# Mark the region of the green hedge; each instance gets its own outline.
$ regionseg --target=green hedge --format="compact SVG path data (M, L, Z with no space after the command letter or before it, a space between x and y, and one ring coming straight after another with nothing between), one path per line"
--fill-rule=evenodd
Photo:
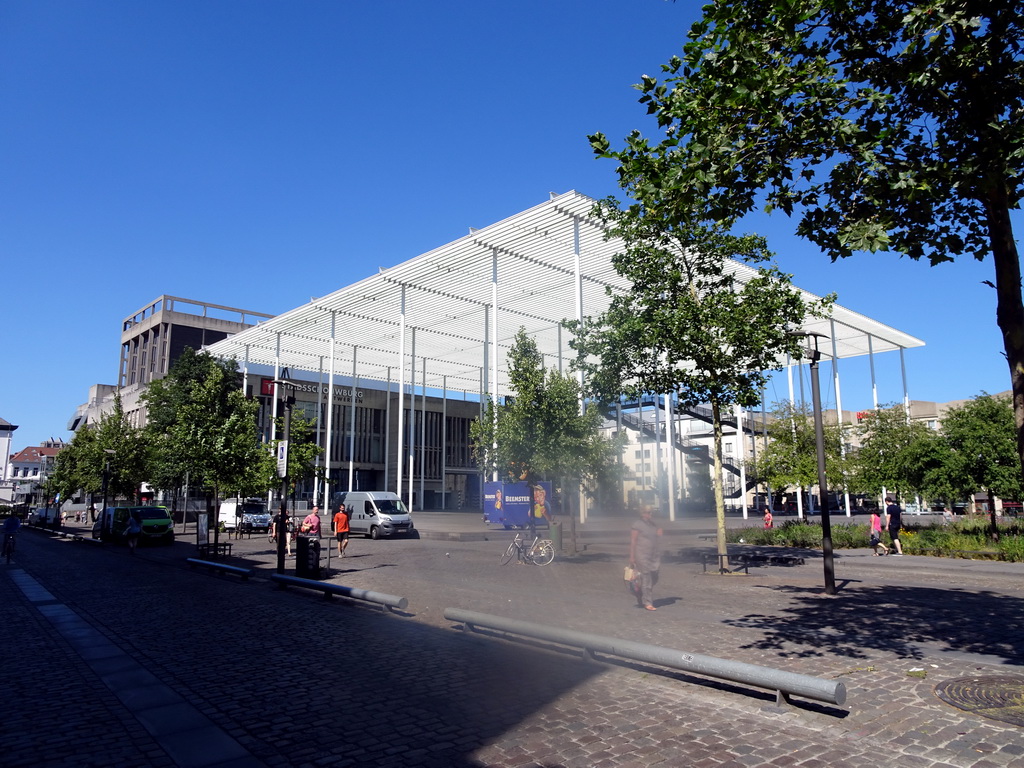
M959 557L990 557L1009 561L1024 562L1024 522L999 524L1000 541L992 542L989 535L989 522L987 518L971 518L944 524L905 528L900 537L904 553ZM821 548L822 530L819 523L810 524L797 520L787 520L777 527L767 530L762 527L731 529L727 531L728 542L819 549ZM831 528L834 549L869 548L869 525L865 524L833 524ZM888 544L888 535L883 532L883 540Z

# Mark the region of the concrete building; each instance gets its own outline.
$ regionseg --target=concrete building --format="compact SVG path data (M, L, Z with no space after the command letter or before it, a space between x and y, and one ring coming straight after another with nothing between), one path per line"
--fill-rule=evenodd
M13 498L12 503L30 505L43 504L42 486L52 472L56 456L66 445L63 441L50 439L39 446L30 446L10 456L8 467L10 481L13 487Z
M10 471L11 449L14 431L19 428L0 417L0 504L13 504L15 486L9 475Z
M95 424L112 409L115 394L120 394L124 410L138 426L143 426L145 418L139 399L149 382L164 377L186 347L197 349L227 338L273 315L173 296L162 295L122 320L121 326L121 346L117 384L96 384L90 387L89 400L77 408L67 426L72 433L84 426Z

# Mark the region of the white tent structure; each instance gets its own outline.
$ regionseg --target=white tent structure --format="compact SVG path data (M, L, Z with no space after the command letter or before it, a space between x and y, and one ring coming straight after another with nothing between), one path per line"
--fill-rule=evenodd
M591 216L595 200L572 190L485 228L470 231L469 235L370 276L257 325L207 348L212 355L236 359L246 372L252 364L273 367L276 376L284 368L330 376L345 375L365 381L397 382L400 398L407 387L448 391L454 390L503 396L507 385L507 354L517 332L522 327L536 342L548 365L562 366L571 353L561 321L599 315L608 305L608 293L628 288L613 268L611 256L622 247L615 239L607 240L600 222ZM923 346L923 341L843 307L834 306L830 318L809 320L803 329L829 338L821 344L822 355L840 359ZM736 262L739 279L755 271ZM402 487L402 466L399 462L398 488Z

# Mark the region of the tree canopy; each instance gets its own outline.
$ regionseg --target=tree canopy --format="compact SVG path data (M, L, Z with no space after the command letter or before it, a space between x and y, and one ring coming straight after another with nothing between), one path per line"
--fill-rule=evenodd
M120 397L115 395L111 411L101 417L97 425L84 427L77 431L69 444L58 453L53 476L50 482L50 490L60 493L62 498L71 498L79 489L88 494L101 493L104 469L109 465L108 499L113 500L119 498L134 500L137 496L140 484L149 478L149 446L142 431L133 425L124 412Z
M503 403L488 402L481 418L471 424L471 438L477 463L486 473L495 472L501 479L532 482L544 479L559 481L590 481L595 484L613 476L620 447L617 441L601 436L602 414L597 406L580 410L581 391L577 382L555 369L546 369L535 341L521 328L509 353L509 395Z
M1024 464L1024 309L1019 261L1009 212L1018 207L1024 188L1024 14L1021 3L961 0L713 0L690 30L683 52L662 67L662 79L643 75L640 100L657 122L660 135L653 141L634 131L616 151L602 133L589 137L596 154L619 161L620 186L639 199L657 199L668 218L732 223L759 206L797 216L796 230L834 260L861 251L888 251L937 264L960 257L993 258L998 321L1011 374L1018 458Z
M714 435L714 478L719 554L726 554L724 497L722 485L722 407L736 404L749 407L758 404L769 371L779 369L787 356L801 357L803 339L794 335L809 314L822 313L823 305L808 306L786 275L771 263L765 239L756 235L732 236L721 227L695 224L662 199L660 191L669 180L651 177L648 184L632 190L638 201L623 209L613 200L604 201L596 212L606 220L608 238L621 237L624 249L612 257L615 270L630 281L629 291L612 295L609 307L601 316L565 324L575 333L571 344L578 354L575 365L584 371L589 395L608 400L623 394L638 395L674 393L683 405L711 404Z
M768 428L770 442L757 456L756 475L777 491L790 487L812 487L818 483L815 428L811 411L807 406L782 402L774 405ZM841 448L843 436L841 428L838 424L824 424L824 432L826 460L825 464L828 487L834 489L845 487L847 464Z
M147 434L154 448L153 478L160 488L170 489L183 485L187 474L190 486L224 489L245 495L261 493L271 486L273 471L273 458L268 448L260 444L256 421L258 403L245 397L240 389L235 362L216 359L209 355L186 348L166 377L152 382L143 397L148 409Z

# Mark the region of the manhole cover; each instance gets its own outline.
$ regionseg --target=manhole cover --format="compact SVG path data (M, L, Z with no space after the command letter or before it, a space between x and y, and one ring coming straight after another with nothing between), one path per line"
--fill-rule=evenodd
M935 687L935 693L943 701L963 710L992 719L1018 726L1024 726L1024 677L1014 676L984 676L959 678L941 683Z

